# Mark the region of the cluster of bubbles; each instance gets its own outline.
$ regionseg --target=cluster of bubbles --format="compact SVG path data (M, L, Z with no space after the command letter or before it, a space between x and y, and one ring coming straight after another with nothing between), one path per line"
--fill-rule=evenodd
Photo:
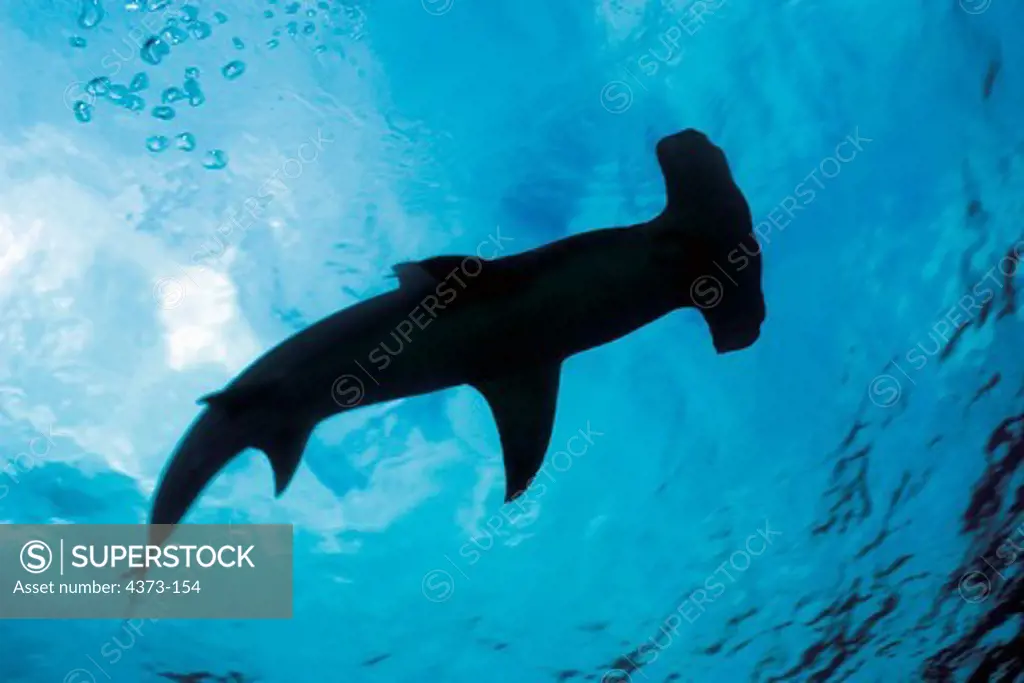
M271 49L279 48L281 35L286 34L293 39L314 37L318 33L317 18L322 17L325 27L334 26L332 33L341 36L349 34L351 31L336 25L335 16L343 14L345 23L355 26L357 35L359 25L364 17L357 7L345 5L336 1L332 3L325 0L318 0L315 7L307 7L303 12L303 3L295 1L287 2L279 2L279 0L267 0L268 7L263 13L264 18L270 20L284 18L286 23L272 31L272 37L266 41L266 48ZM321 42L313 47L312 52L318 54L326 52L328 47Z
M201 19L199 9L186 3L175 16L168 17L163 27L154 35L149 36L141 47L140 56L143 61L153 66L160 65L174 47L189 39L204 40L212 35L213 29L211 24ZM140 72L134 75L128 84L113 83L106 75L94 78L85 85L85 90L94 102L102 99L112 104L134 112L143 112L147 107L145 93L151 87L148 73ZM157 101L150 110L151 116L162 121L171 121L178 115L175 106L186 104L192 107L200 107L206 100L199 79L199 68L190 67L185 70L182 85L169 86L160 91ZM186 131L175 135L172 141L163 135L153 135L146 139L146 149L157 154L172 147L185 152L192 152L197 146L195 135ZM82 0L82 9L78 22L80 27L88 29L95 28L105 15L99 0ZM128 11L156 12L167 8L172 0L127 0L125 7ZM80 98L72 104L75 119L82 123L90 123L94 114L94 105ZM226 153L215 148L207 152L203 162L204 167L212 170L225 168L228 161ZM245 73L245 63L234 59L220 70L227 80L233 80ZM218 24L227 24L228 16L219 11L211 15ZM72 47L86 47L87 40L76 37L71 39ZM236 38L233 42L237 48L242 42Z
M312 21L304 21L300 29L299 20L289 20L284 28L290 37L296 38L301 34L308 36L316 34L316 24ZM285 15L298 15L301 9L301 2L292 2L283 8ZM275 29L272 38L267 41L268 48L273 49L279 46L278 37L281 33L281 29ZM317 13L315 9L309 8L305 14L308 20L316 17ZM271 19L275 18L275 13L272 9L264 10L264 18ZM319 2L319 9L329 12L330 8L327 2ZM326 50L326 46L321 44L315 47L314 52L320 53ZM276 0L269 0L271 5L276 4Z
M144 112L148 105L151 116L160 121L173 121L178 114L177 108L182 106L199 107L207 100L199 81L199 69L192 67L185 70L184 81L179 85L171 85L153 93L154 102L146 105L151 82L146 72L137 72L127 84L119 84L104 76L93 78L84 88L90 97L77 100L72 105L74 116L80 123L88 123L93 119L95 102L104 101L132 112ZM217 25L227 24L230 18L221 11L212 11L207 22L196 5L184 4L178 10L168 9L174 0L119 0L127 11L149 13L164 11L163 26L140 44L139 56L148 66L157 67L167 59L175 47L191 39L201 41L211 37ZM283 34L299 39L317 35L318 27L314 21L321 17L326 27L334 26L333 34L343 35L348 32L335 22L335 17L343 14L344 23L359 26L364 18L359 10L334 1L320 0L313 6L304 7L303 2L284 0L266 0L268 7L263 14L266 19L287 21L272 30L272 36L264 43L268 49L276 49ZM153 135L146 139L146 148L154 154L173 148L189 153L196 149L196 137L187 131L170 138L164 135ZM95 29L105 17L102 0L82 0L77 26L85 30ZM220 69L223 78L234 81L246 72L246 62L235 59L225 64ZM207 152L203 164L208 169L219 169L227 166L227 155L221 150L214 149ZM69 40L72 48L85 48L88 44L85 38L76 35ZM246 43L237 35L231 38L231 46L237 50L246 50ZM312 51L318 54L326 51L328 47L318 40Z

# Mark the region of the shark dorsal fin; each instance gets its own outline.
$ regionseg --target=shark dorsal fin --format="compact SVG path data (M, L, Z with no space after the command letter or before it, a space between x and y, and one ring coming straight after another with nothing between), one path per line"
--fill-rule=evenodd
M434 290L446 282L448 290L455 293L460 303L466 303L504 294L522 286L530 281L536 268L534 262L512 262L505 259L487 260L471 256L445 255L414 262L403 262L392 266L392 272L399 282L400 289L417 292L427 289Z
M392 267L392 271L402 288L414 288L426 285L431 286L443 281L460 268L469 257L463 256L439 256L415 262L404 262L396 264Z
M402 262L392 266L392 274L398 279L400 289L415 289L432 286L436 284L436 280L416 262Z
M560 363L527 372L474 384L487 401L497 424L502 449L506 480L505 502L509 502L524 492L541 467L551 436L559 387Z

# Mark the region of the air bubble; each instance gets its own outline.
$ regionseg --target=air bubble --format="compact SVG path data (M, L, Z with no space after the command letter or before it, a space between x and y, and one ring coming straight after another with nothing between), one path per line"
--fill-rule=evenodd
M189 34L181 28L171 24L170 23L161 32L161 38L170 45L178 45L187 41Z
M146 141L146 146L149 151L154 152L161 152L168 148L169 141L165 136L159 135L150 136Z
M205 102L205 97L201 90L198 81L194 79L186 79L184 86L184 90L188 97L190 106L197 107L201 105Z
M195 21L198 19L199 13L198 9L191 5L185 5L181 7L180 16L185 23L190 23Z
M75 118L82 123L88 123L92 118L92 113L93 109L91 105L83 101L79 100L74 103L73 108Z
M175 116L175 110L171 107L164 105L153 107L152 115L156 118L163 120L172 120Z
M182 100L187 99L188 95L180 88L171 86L165 89L162 93L161 99L164 104L170 104Z
M96 27L102 20L105 15L99 0L82 0L82 4L80 14L78 20L78 25L85 29L91 29Z
M109 78L105 77L96 77L89 81L86 86L86 92L95 96L106 96L109 92L111 85Z
M206 153L203 163L204 167L210 170L219 170L225 168L228 163L228 159L226 153L221 150L212 150Z
M138 92L147 89L149 85L148 75L143 72L138 72L132 79L129 85L129 89L133 92Z
M229 80L233 80L241 76L245 70L245 64L241 61L235 60L225 65L222 69L223 76Z
M131 92L127 86L116 84L110 86L106 96L108 100L115 104L131 111L142 111L145 107L145 101L140 97Z
M201 22L196 22L189 25L189 30L193 37L194 37L198 40L202 40L208 38L212 32L211 26L207 23L199 21Z
M155 65L160 63L163 57L169 54L170 50L169 46L160 38L156 36L151 36L145 43L140 53L143 60L150 64Z
M196 145L195 137L190 132L184 132L175 137L175 141L176 147L180 150L189 152L195 149Z

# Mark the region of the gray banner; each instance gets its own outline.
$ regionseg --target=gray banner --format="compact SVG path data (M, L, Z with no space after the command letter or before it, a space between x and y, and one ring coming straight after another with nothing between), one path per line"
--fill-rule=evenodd
M235 619L290 619L293 607L293 528L289 525L178 525L163 546L147 545L150 529L145 525L4 525L0 525L0 619L124 619L128 618Z

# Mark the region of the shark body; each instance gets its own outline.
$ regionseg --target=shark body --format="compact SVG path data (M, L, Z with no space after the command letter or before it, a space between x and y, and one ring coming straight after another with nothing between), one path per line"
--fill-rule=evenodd
M312 431L325 418L363 406L470 384L484 395L497 423L505 465L507 502L524 492L543 462L552 431L562 362L568 357L614 341L674 311L693 307L700 308L719 354L745 349L757 340L766 312L761 286L761 260L747 203L734 181L722 151L700 132L688 130L660 139L655 151L666 182L667 206L658 216L642 224L584 232L526 252L486 261L474 256L442 256L393 267L399 288L340 311L295 334L257 359L223 390L200 399L206 406L178 445L158 484L150 521L155 525L177 525L213 477L245 448L260 448L272 463L278 496L285 491L297 468ZM743 244L743 267L727 275L731 288L712 274Z

